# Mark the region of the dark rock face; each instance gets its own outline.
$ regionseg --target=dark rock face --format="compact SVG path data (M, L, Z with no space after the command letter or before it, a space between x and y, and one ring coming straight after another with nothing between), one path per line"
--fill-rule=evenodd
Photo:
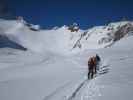
M78 32L79 28L79 26L75 23L74 22L72 26L71 24L68 28L68 30L70 30L72 32Z
M114 34L114 41L117 41L124 37L124 36L128 34L128 33L133 31L133 25L129 23L125 25L124 25L117 30Z
M112 39L113 38L108 37L105 37L101 38L98 42L98 44L101 44L110 42Z

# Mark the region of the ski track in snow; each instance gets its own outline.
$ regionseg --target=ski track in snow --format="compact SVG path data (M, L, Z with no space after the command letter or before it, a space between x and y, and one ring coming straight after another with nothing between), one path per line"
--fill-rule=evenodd
M76 97L78 93L80 93L80 92L84 92L83 89L86 90L86 87L87 87L87 90L89 90L90 89L90 85L92 85L92 84L89 84L90 81L94 81L95 78L98 77L99 75L102 75L105 74L109 72L109 68L108 67L109 67L109 65L105 65L100 68L100 70L98 71L98 74L93 79L90 79L89 80L87 79L82 82L78 85L78 87L74 90L74 92L72 92L71 96L69 96L67 100L75 100ZM90 94L90 96L87 97L87 96L83 96L83 95L80 98L82 98L81 100L85 100L83 98L89 98L89 100L93 93ZM96 91L96 88L95 88ZM94 85L94 84L93 84ZM91 90L92 91L92 90ZM98 91L98 90L97 91ZM98 92L99 93L99 92ZM87 100L88 100L88 99Z
M85 84L88 80L89 79L87 79L83 81L76 89L72 94L73 95L69 96L67 100L73 100L74 99L76 95Z
M69 81L68 83L66 83L63 85L55 89L55 91L54 91L47 96L44 96L46 97L42 100L49 100L54 97L54 96L62 91L63 91L63 89L67 87L70 83Z

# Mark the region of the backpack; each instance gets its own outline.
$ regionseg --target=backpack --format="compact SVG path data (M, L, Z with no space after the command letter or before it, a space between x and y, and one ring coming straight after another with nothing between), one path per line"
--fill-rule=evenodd
M95 57L91 57L88 62L88 66L94 66L96 63Z

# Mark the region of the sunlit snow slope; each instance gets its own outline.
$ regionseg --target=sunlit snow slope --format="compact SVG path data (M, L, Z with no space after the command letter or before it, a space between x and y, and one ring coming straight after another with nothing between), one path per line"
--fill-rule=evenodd
M103 58L104 61L102 61L108 65L108 66L105 67L103 66L100 67L99 75L94 79L90 81L87 82L80 90L77 94L77 96L72 100L123 100L132 99L133 97L132 93L133 91L133 66L133 45L132 47L133 40L133 36L129 37L124 38L115 44L115 45L110 48L102 49L97 51ZM84 52L82 56L85 56L89 54L89 52L87 53Z
M133 53L132 55L133 48L132 44L133 42L133 38L132 34L133 29L132 22L129 21L114 23L104 26L99 26L86 30L80 30L73 32L70 31L68 26L62 26L64 27L49 30L39 29L30 26L24 21L8 20L4 20L0 19L0 37L1 35L0 41L8 39L11 41L6 41L6 43L12 42L17 44L13 46L22 46L18 49L15 49L6 45L6 47L2 46L0 49L0 100L125 100L133 98L133 72L132 74L133 66ZM96 53L99 54L102 60L100 70L95 78L91 80L85 81L87 78L87 62L90 56ZM69 53L75 53L72 55L66 55ZM83 81L85 83L82 85ZM21 49L24 48L24 50Z

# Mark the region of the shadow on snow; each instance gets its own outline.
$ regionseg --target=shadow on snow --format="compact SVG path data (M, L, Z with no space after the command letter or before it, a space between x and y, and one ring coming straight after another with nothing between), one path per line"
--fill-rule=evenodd
M0 48L11 48L15 49L24 50L24 51L27 50L27 49L20 45L10 40L5 36L0 35Z

